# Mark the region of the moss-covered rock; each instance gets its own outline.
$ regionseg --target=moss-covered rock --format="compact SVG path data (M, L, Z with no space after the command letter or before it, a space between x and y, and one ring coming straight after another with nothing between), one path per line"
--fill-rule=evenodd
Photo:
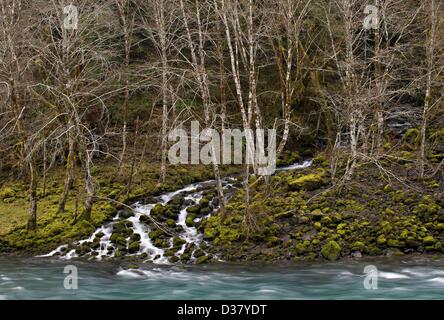
M199 257L196 260L196 264L202 264L208 262L209 258L209 256L204 255Z
M336 260L340 257L341 249L340 245L335 241L329 241L322 247L321 252L322 256L326 259L332 261Z
M187 242L183 239L179 237L174 237L173 240L173 246L175 247L179 247L186 243Z
M426 246L430 246L434 245L437 241L433 236L427 236L423 238L423 244Z
M16 196L16 191L13 189L9 187L5 187L1 189L0 190L0 199L12 198Z
M363 242L359 241L355 241L352 246L351 249L354 251L363 251L365 247L365 244Z
M140 249L140 242L138 241L134 241L130 243L128 247L128 252L131 253L135 253L139 251Z
M110 236L110 241L115 244L118 245L126 245L126 238L124 237L119 233L112 233L111 238Z
M322 169L320 169L315 172L295 178L289 180L288 183L289 189L293 191L304 190L315 190L327 184L327 180L325 175L325 171Z

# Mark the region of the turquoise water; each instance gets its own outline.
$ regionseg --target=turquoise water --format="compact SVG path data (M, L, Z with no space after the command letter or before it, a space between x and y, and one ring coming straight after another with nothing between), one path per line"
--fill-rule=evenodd
M12 259L3 257L0 261L0 299L444 299L444 260L421 257L399 258L387 258L353 261L348 260L334 263L310 263L267 266L261 265L251 266L241 265L175 266L141 265L139 269L130 271L122 269L118 262L89 262L78 260L65 261L53 258ZM378 290L368 290L364 288L364 268L367 264L378 267ZM64 289L64 280L67 275L63 272L66 265L75 265L78 271L78 290L68 290Z

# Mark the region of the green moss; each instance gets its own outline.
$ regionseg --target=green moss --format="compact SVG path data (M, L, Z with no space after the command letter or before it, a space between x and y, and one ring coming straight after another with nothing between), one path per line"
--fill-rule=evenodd
M240 238L241 234L239 231L240 230L233 229L229 227L222 227L220 230L219 238L223 241L227 241L230 242L238 240Z
M436 239L432 236L427 236L423 238L423 241L424 245L428 246L433 245L436 243Z
M403 137L403 140L411 144L413 144L415 145L419 143L420 137L420 131L416 128L411 128L407 130Z
M121 245L126 246L126 240L121 234L117 233L113 233L110 238L110 241L115 244L117 245Z
M378 235L377 241L376 239L378 245L385 245L387 241L384 235L380 235L379 237Z
M365 244L364 243L360 241L355 241L357 242L354 242L351 249L357 251L363 251L365 247Z
M281 241L278 237L274 236L271 236L267 238L267 245L270 247L272 247L280 244L281 242Z
M16 196L16 191L9 187L5 187L1 189L0 190L0 199L12 198Z
M319 169L314 173L308 174L303 176L291 179L288 182L289 189L293 191L304 190L315 190L327 184L327 181L325 176L325 172L323 169Z
M335 241L330 241L322 247L321 252L322 256L326 259L332 261L337 260L339 257L341 252L341 248L339 244Z
M196 259L196 264L201 264L205 263L209 261L209 257L204 255L205 256L201 256Z
M165 239L161 239L159 238L155 240L154 243L155 246L161 248L168 248L169 246L169 244L167 240Z
M195 224L194 219L196 219L196 214L194 213L189 213L186 218L185 222L188 227L193 227Z
M204 238L208 240L213 240L219 233L219 231L215 228L205 228L204 233Z
M135 253L139 251L140 249L140 242L138 241L134 241L130 243L128 247L128 252L131 253Z
M179 247L186 243L187 242L183 239L179 237L174 237L173 240L173 246L175 247Z
M405 247L405 243L401 241L394 239L390 239L387 241L387 245L390 247L400 248L404 248Z
M295 250L298 255L302 255L306 253L307 251L307 245L305 243L301 242L300 242L296 244L295 249Z
M323 218L322 216L321 223L325 225L330 225L332 223L332 219L330 217L326 216L324 216Z
M175 255L176 251L176 249L172 248L165 250L164 255L166 257L171 257Z

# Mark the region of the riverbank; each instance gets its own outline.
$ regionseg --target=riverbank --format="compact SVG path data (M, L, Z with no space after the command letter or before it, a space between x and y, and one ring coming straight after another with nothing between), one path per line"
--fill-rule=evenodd
M258 184L249 208L253 220L249 221L245 218L245 208L243 191L238 192L227 207L226 219L219 213L209 218L201 228L204 233L204 238L211 243L210 252L217 253L220 258L227 261L308 261L323 259L332 261L346 257L377 256L400 256L412 253L444 253L444 205L443 182L429 179L423 182L391 179L387 179L376 166L371 164L358 168L355 179L348 181L339 189L332 189L328 178L330 173L328 164L322 157L318 157L310 168L299 171L282 171L272 178L269 186ZM395 172L397 177L403 177L401 170L408 171L412 164L391 167Z
M279 171L270 179L269 184L250 182L252 198L248 211L245 205L241 183L235 179L225 184L232 189L225 215L218 211L214 186L203 184L171 194L186 185L211 178L211 168L195 167L171 167L164 189L156 188L157 170L154 166L142 167L135 177L133 190L128 196L124 194L126 180L114 178L115 168L103 166L95 172L99 187L99 197L111 199L96 201L92 222L80 221L76 223L75 197L71 196L66 212L57 215L57 196L62 179L56 180L54 174L40 203L39 229L34 233L25 232L24 222L3 235L0 243L3 254L22 255L46 254L61 245L67 245L52 254L75 257L125 260L137 264L148 259L162 263L199 264L221 261L246 262L268 262L328 260L332 261L349 257L376 256L398 256L414 253L444 254L444 210L442 181L430 180L423 182L400 180L387 181L376 166L369 165L357 168L356 177L339 190L331 186L329 163L321 156L317 156L310 167L298 166ZM25 188L4 199L1 207L18 208L24 201ZM141 207L134 212L122 211L116 217L116 212L123 208L112 201L134 204L138 200ZM412 163L404 160L402 166L394 167L398 176L402 177L401 169L408 171ZM285 165L301 158L289 153ZM236 168L224 171L225 177L237 173ZM9 187L2 186L2 193ZM12 190L21 190L15 186Z

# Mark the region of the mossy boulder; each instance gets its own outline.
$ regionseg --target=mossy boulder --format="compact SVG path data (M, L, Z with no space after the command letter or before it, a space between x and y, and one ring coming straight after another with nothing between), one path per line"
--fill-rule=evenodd
M193 205L195 206L191 206L186 209L186 210L189 214L193 214L196 215L200 213L200 209L201 209L199 205Z
M134 216L134 212L131 210L126 208L119 211L119 216L124 219L127 219L133 216Z
M167 240L165 239L161 239L159 238L155 240L154 243L155 246L161 248L168 248L169 246L169 244Z
M188 227L192 227L195 226L194 218L195 220L196 218L196 214L194 213L189 213L186 218L185 222Z
M165 250L164 255L166 257L170 257L175 255L176 251L174 248L170 248L170 249Z
M325 176L325 172L323 169L319 169L314 173L312 173L295 178L290 179L288 182L288 186L291 191L308 190L315 190L327 184L327 180Z
M130 243L128 247L128 252L131 253L135 253L139 251L140 249L140 242L138 241L134 241Z
M208 262L209 258L210 260L209 256L204 255L199 257L196 260L196 264L202 264Z
M171 263L175 263L179 261L179 257L178 257L174 255L170 257L169 256L169 260Z
M179 247L186 243L187 242L183 239L179 237L174 237L173 240L173 246L175 247Z
M6 188L0 189L0 199L12 198L16 196L16 191L9 187L4 187Z
M110 241L115 244L118 245L126 245L126 240L121 234L117 233L113 233L110 238Z
M322 256L326 259L330 261L334 261L338 259L340 257L341 249L340 245L335 241L334 242L333 240L328 242L322 247L321 252Z
M168 227L173 228L176 226L176 221L172 219L167 219L165 223Z
M155 217L159 218L163 216L166 210L164 206L160 204L157 204L151 209L150 214Z
M423 244L426 246L430 246L434 245L437 241L436 240L433 236L425 236L423 240Z
M158 229L150 231L148 235L151 240L154 241L161 237L162 235L163 237L163 231L162 231Z
M353 244L351 249L354 251L363 251L365 247L365 244L363 242L359 241L355 241Z
M405 246L405 242L397 240L398 239L390 239L387 241L387 245L390 247L399 248L404 248Z
M387 241L384 235L380 235L379 237L378 235L377 241L376 239L378 245L385 245Z

